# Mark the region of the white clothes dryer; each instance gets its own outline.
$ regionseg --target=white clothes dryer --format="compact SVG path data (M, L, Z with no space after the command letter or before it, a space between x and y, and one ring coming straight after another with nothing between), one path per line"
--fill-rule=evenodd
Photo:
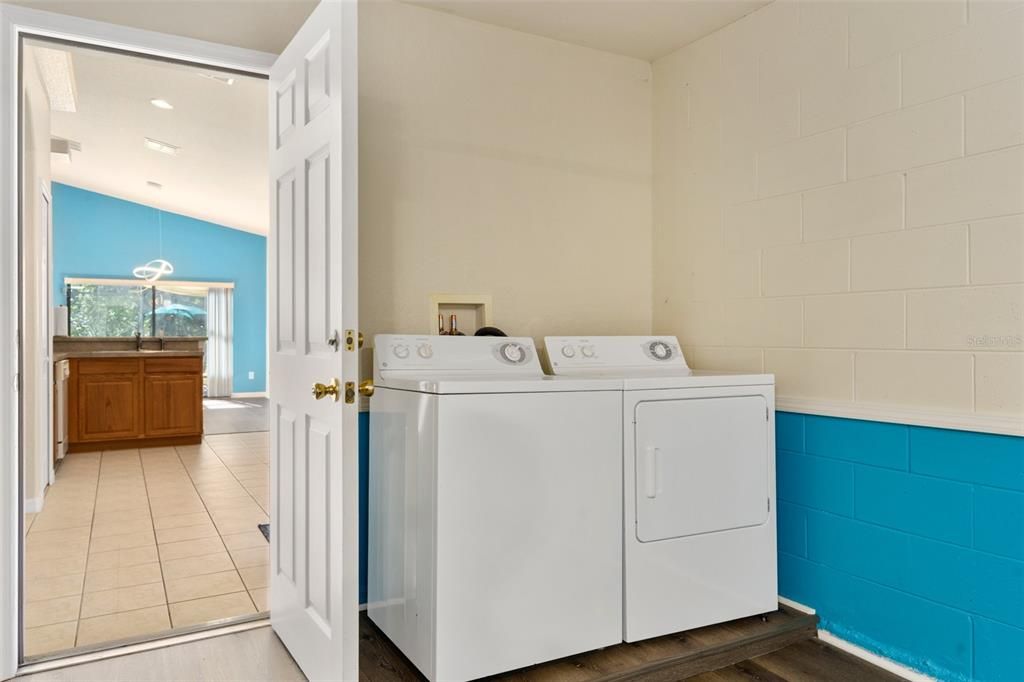
M544 344L555 375L615 379L622 390L624 512L624 606L623 639L633 641L777 610L774 376L770 375L696 371L689 369L675 337L547 337Z

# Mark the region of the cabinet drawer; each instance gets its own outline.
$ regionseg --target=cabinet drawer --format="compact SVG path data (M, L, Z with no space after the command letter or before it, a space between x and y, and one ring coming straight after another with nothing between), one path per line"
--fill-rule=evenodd
M80 358L73 361L77 364L77 372L82 375L107 375L136 374L140 372L140 364L138 358Z
M148 358L144 360L145 374L187 373L191 374L202 372L202 357L175 357L173 358Z

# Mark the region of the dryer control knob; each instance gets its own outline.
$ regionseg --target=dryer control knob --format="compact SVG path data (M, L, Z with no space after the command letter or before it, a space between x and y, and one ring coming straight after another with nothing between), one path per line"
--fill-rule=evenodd
M581 348L581 352L584 357L588 358L592 358L596 355L595 349L592 345L582 345Z
M561 354L566 358L571 358L575 356L575 350L573 346L569 345L566 345L561 348Z
M511 364L518 364L526 361L526 350L519 344L510 342L502 345L499 350L500 357Z
M409 349L407 345L402 344L398 344L393 347L393 353L396 358L403 359L407 358L409 355Z
M430 344L424 343L417 346L417 353L420 357L424 359L428 359L432 357L433 353L432 348Z
M663 341L655 341L649 344L649 350L652 357L657 360L667 360L671 358L673 354L673 348Z

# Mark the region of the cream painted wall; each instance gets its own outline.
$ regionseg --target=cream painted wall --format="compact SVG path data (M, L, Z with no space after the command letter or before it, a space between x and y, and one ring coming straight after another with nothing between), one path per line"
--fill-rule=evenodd
M23 69L23 107L24 117L23 140L24 159L22 216L23 232L23 258L24 334L23 363L25 374L22 393L24 422L24 493L27 511L41 504L48 474L40 464L40 450L48 446L37 437L48 421L46 413L41 413L38 404L44 393L49 391L51 387L39 384L38 372L45 359L45 340L37 332L47 305L44 301L45 293L41 284L42 251L46 238L40 231L40 192L43 187L48 195L50 190L50 110L48 98L30 51L26 51Z
M494 323L514 335L643 333L650 329L650 94L649 63L474 22L443 13L390 2L372 2L360 6L360 318L364 333L432 331L427 308L431 293L451 292L493 295Z
M1024 8L1017 3L956 0L937 2L777 2L654 63L653 322L655 332L678 334L695 366L775 372L780 398L839 405L918 409L1021 421L1024 410L1024 26Z

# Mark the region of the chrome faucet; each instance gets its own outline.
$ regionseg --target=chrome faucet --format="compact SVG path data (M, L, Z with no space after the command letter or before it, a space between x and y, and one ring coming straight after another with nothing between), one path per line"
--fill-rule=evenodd
M136 343L136 350L141 352L142 348L142 337L140 331L136 331L134 335Z

